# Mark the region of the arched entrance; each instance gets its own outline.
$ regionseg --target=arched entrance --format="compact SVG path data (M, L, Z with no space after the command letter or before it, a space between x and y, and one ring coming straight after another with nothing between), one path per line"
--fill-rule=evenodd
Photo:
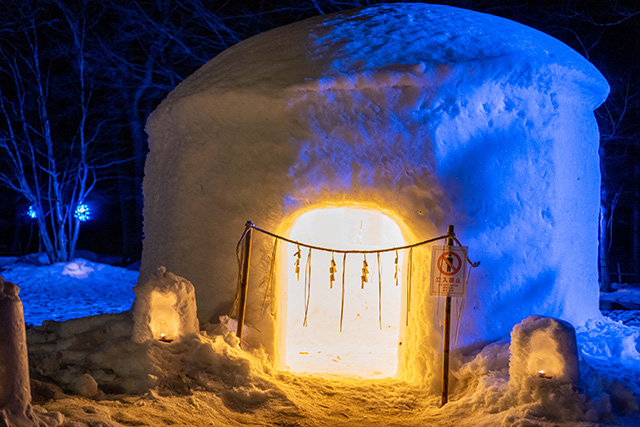
M312 250L309 276L307 263L308 249L300 248L299 277L295 270L297 246L288 244L284 246L279 266L284 314L280 329L284 357L281 364L294 372L322 373L377 378L394 376L398 366L398 345L403 307L402 253L389 252L379 254L367 254L368 274L366 283L362 284L363 254L347 254L345 262L344 305L342 284L343 268L343 254ZM297 241L330 248L367 250L405 245L400 227L393 219L373 209L334 207L308 211L298 217L289 231L288 237ZM329 270L333 257L336 265L335 281L331 284ZM396 254L398 258L397 282L395 263ZM308 305L304 293L309 292ZM304 327L305 314L308 323Z

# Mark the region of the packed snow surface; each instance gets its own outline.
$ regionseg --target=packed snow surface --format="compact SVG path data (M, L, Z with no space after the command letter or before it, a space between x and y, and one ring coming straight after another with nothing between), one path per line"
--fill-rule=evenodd
M630 332L625 326L605 321L610 335L600 338L587 334L595 345L612 352L607 363L594 363L585 354L581 363L581 380L578 387L532 374L517 388L509 382L510 344L506 339L477 348L458 349L453 352L449 403L440 409L440 396L419 383L409 383L395 379L366 380L336 376L310 376L275 370L263 352L245 352L238 347L238 340L228 328L233 323L223 318L221 324L207 325L200 335L169 344L153 340L137 344L117 334L89 352L80 360L77 345L66 329L72 330L81 326L72 324L30 330L32 370L57 381L66 392L51 384L36 382L36 397L48 412L59 411L75 425L163 425L224 426L257 425L337 426L494 425L635 425L640 421L637 402L640 374L637 360L625 360L615 353L616 342ZM102 329L113 330L113 321L126 323L126 318L103 317L104 327L98 317L92 319L95 329L84 329L83 338L99 336ZM108 385L114 376L120 376L120 387L144 387L135 392L116 391L119 383ZM111 378L100 375L112 368ZM56 335L60 337L56 343L47 341ZM81 372L85 372L86 381L79 380ZM87 381L95 386L85 387Z
M16 260L12 262L0 263L0 273L5 279L18 285L20 289L20 297L23 304L26 325L39 325L46 320L55 320L60 321L105 313L116 313L129 310L134 298L133 287L138 279L138 272L78 258L70 262L41 266L31 263L24 263Z
M133 319L129 312L45 324L27 331L34 401L36 410L75 426L106 425L112 426L129 425L158 426L162 425L223 426L258 425L340 426L419 425L591 425L595 423L619 425L639 425L637 397L640 392L640 359L636 347L640 334L640 328L627 326L604 318L577 329L577 342L580 355L580 380L577 389L532 376L524 389L515 390L509 386L510 343L507 337L486 345L457 349L453 351L450 403L439 409L439 396L427 387L394 379L366 380L336 376L307 376L276 370L262 351L247 352L240 349L234 333L236 323L224 317L220 323L204 325L200 334L182 342L166 343L155 340L138 343L132 341ZM62 273L65 266L59 266L57 276L51 273L51 265L19 269L18 282L24 283L23 292L38 278L46 277L70 290L77 279ZM103 287L119 288L117 269L127 279L130 272L121 268L102 268L97 264L84 264L95 268L90 276ZM79 310L66 304L71 314ZM72 303L82 303L77 297Z

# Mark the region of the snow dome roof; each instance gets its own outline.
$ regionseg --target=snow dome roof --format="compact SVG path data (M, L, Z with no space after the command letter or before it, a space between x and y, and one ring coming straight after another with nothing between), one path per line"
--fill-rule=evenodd
M403 71L418 75L439 65L448 65L477 61L493 60L499 57L510 58L514 65L525 65L530 69L547 63L559 68L556 75L579 84L583 95L590 93L594 108L605 99L607 83L597 69L571 48L554 38L524 25L499 17L449 6L412 3L404 4L395 3L315 17L268 31L248 39L228 49L209 62L172 92L170 97L180 97L203 90L221 90L248 89L277 90L329 77L350 76L374 70Z

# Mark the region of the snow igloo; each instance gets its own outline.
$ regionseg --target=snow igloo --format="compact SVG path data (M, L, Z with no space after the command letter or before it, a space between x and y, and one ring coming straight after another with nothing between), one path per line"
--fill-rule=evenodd
M462 314L457 346L506 337L513 326L529 315L553 316L577 325L599 316L597 272L599 190L599 134L593 110L605 100L609 88L603 76L583 57L554 38L510 20L454 7L423 4L387 4L316 17L259 34L224 51L177 86L150 116L147 123L150 151L146 164L144 184L144 245L140 280L145 282L160 264L194 283L200 322L214 321L232 309L238 274L236 246L248 219L259 227L297 241L336 248L368 249L409 244L446 233L448 224L455 224L457 236L481 265L471 273L464 305L458 299L453 306L453 319ZM309 288L294 274L297 247L284 243L274 249L271 237L254 232L246 321L251 331L246 337L247 348L263 347L277 366L303 372L324 372L370 377L391 376L440 384L443 299L429 296L429 247L416 248L410 260L406 251L399 253L399 284L394 283L393 253L383 256L379 290L375 257L369 257L372 286L361 289L362 256L347 259L343 332L339 332L341 286L331 286L328 272L331 254L314 254ZM303 290L309 291L307 326L302 326ZM306 269L307 250L298 264Z

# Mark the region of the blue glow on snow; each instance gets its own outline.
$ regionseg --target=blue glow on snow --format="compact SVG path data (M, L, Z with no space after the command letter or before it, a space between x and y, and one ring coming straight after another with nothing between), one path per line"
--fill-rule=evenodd
M80 221L80 222L84 222L90 220L91 218L91 211L88 205L83 203L78 205L74 213L74 217Z
M2 264L3 276L8 281L19 284L26 324L36 326L47 320L62 321L106 313L118 313L130 309L135 296L133 290L138 278L138 271L118 267L78 258L70 262L47 265L39 265L26 261L21 261Z

